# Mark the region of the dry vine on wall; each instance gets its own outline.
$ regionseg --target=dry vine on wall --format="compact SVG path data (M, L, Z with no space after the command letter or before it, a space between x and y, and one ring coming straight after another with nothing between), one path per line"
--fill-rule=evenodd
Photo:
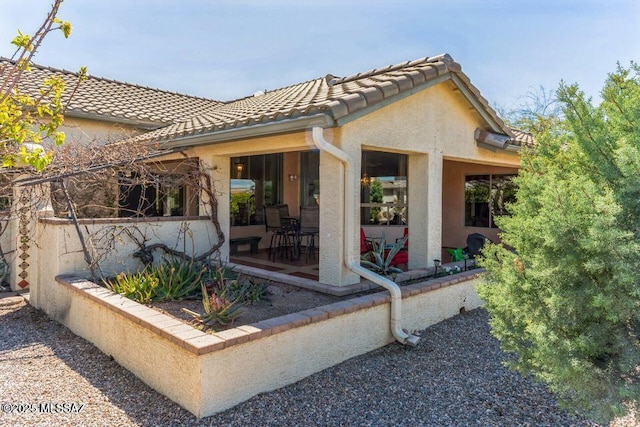
M124 256L137 257L143 265L151 264L156 256L168 256L196 262L203 262L216 258L225 240L217 215L218 203L211 173L200 160L179 152L179 159L160 161L172 153L159 151L148 145L120 143L107 145L93 144L69 144L56 151L54 161L44 172L13 182L30 191L50 195L55 216L71 220L82 247L83 255L94 280L115 272L102 270L101 263L121 247L118 243L127 240L134 243L138 250ZM193 240L202 236L193 236L187 218L183 221L175 242L159 240L154 230L166 224L156 220L160 216L167 216L209 218L213 226L214 237L208 250L195 254ZM124 224L106 224L102 227L93 227L93 232L86 224L84 218L137 218ZM33 201L31 208L42 207L43 200ZM0 257L4 253L0 246Z

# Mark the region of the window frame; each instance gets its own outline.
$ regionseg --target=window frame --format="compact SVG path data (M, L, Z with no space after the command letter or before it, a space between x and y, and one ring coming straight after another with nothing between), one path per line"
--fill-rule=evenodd
M229 218L231 226L238 227L264 225L263 210L264 206L276 204L281 204L284 193L284 181L283 168L284 158L283 153L271 153L267 154L230 157L229 195L230 199ZM240 202L247 206L239 206L237 201L233 201L234 193L233 181L252 181L255 185L248 187L252 193L245 202ZM257 169L261 171L261 178L252 177L252 169ZM260 181L261 188L256 188L255 181ZM247 191L239 191L234 194L248 194ZM234 204L238 205L236 212Z
M360 226L381 226L385 227L394 226L401 226L405 227L409 225L408 211L409 197L408 155L403 153L399 153L375 150L363 150L361 155L360 194ZM384 188L383 191L383 200L380 202L363 202L368 188L370 189L374 179L378 181L389 181L389 179L395 183L397 181L404 181L405 185L399 193L403 200L388 202L384 202ZM370 176L371 168L368 157L371 155L379 155L396 156L396 163L395 174L384 173L377 176ZM371 223L370 218L374 209L379 210L378 215L386 211L382 217L386 218L386 222ZM395 214L396 211L401 212L400 216ZM393 197L397 196L393 193Z
M184 160L168 160L155 162L159 165L155 167L157 176L163 176L163 179L153 185L136 184L123 191L123 185L118 182L118 217L124 218L131 217L173 217L198 216L200 208L199 204L200 198L193 186L188 184L177 185L170 183L170 177L175 176L179 180L181 175L200 167L198 158ZM170 192L177 192L182 200L180 214L173 214L174 208L169 208L166 213L165 208L170 198ZM128 201L139 191L141 198L138 202L137 208L130 210ZM155 173L152 166L152 175ZM171 173L166 172L173 168Z
M462 220L464 227L473 228L496 229L500 229L496 225L494 219L495 216L494 211L493 197L494 193L494 181L495 183L494 177L501 177L499 178L511 177L511 184L514 185L512 180L517 176L517 173L470 173L464 175L463 190L462 199L463 197L463 210L464 212ZM488 210L488 225L469 225L467 215L467 183L469 177L488 177L488 198L486 202Z

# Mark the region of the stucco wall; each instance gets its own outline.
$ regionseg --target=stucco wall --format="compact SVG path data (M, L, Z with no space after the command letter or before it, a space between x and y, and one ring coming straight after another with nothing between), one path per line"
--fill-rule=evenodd
M477 146L474 139L474 132L477 127L487 126L459 91L453 91L450 81L426 89L406 98L377 110L343 126L340 134L342 139L351 143L360 143L366 148L382 149L389 151L411 153L423 153L440 152L445 158L462 159L479 163L516 166L520 163L516 153L499 150L495 152Z
M43 296L40 307L50 317L69 328L72 332L94 344L104 353L114 358L116 362L143 380L146 384L165 395L192 413L198 414L201 395L201 382L200 361L196 354L188 351L176 340L172 341L158 334L159 329L170 331L175 335L189 336L189 330L197 331L192 327L92 284L85 282L76 287L64 286L54 281L45 283L40 290ZM155 324L155 329L141 323L140 318Z
M442 197L443 215L442 245L446 247L466 247L466 237L470 234L478 232L490 238L495 241L499 241L499 229L493 228L465 226L465 203L464 188L466 175L487 174L517 174L518 168L505 168L488 165L467 163L445 160L443 171L443 193Z
M46 284L44 291L48 296L42 307L50 316L69 327L73 332L90 341L152 387L201 418L229 408L259 393L279 388L348 359L394 342L389 326L390 307L388 292L376 293L212 334L207 334L119 296L85 281L66 277ZM402 327L409 330L420 330L459 313L461 309L471 310L483 304L475 292L476 272L466 272L461 274L403 287Z
M132 126L105 121L92 120L83 118L72 117L67 115L63 125L60 129L66 134L66 143L83 143L94 142L102 144L109 142L115 142L139 133L137 129Z
M103 220L80 220L81 227L86 237L87 230L92 235L98 236L113 233L118 236L114 241L114 247L107 254L104 246L98 245L97 254L106 253L100 262L101 271L106 277L122 272L137 271L142 265L139 259L131 256L139 247L123 232L123 227L127 227L138 238L145 236L149 239L147 244L162 242L173 248L195 255L201 254L209 250L217 240L209 219L188 220L159 218L147 219L143 222L132 219L123 219L111 221ZM72 273L87 277L90 273L74 226L70 221L54 218L47 218L39 220L36 235L39 246L31 248L32 254L38 261L30 266L31 290L32 303L39 308L45 297L42 292L47 283L51 283L57 275ZM162 257L162 251L156 251L154 255L157 261Z

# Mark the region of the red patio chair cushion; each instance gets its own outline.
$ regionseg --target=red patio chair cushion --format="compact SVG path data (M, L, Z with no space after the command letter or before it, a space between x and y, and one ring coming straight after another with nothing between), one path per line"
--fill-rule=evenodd
M403 264L407 264L408 262L408 252L407 252L403 250L396 254L390 263L391 267L392 266ZM387 254L388 250L384 252Z

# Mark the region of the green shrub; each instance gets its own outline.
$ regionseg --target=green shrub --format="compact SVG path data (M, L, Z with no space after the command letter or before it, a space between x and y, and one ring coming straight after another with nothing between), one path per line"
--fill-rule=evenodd
M177 259L173 259L154 266L149 266L137 273L118 274L114 279L104 281L106 287L119 294L143 304L163 301L178 300L190 297L198 297L200 290L203 275L207 272L207 266Z
M253 305L264 299L268 294L268 285L263 282L256 282L250 279L244 278L238 278L238 279L228 284L229 293L234 297L231 299L236 299L244 304Z
M620 69L610 75L602 92L602 103L597 107L575 86L561 86L557 94L563 106L564 120L536 136L536 145L521 152L523 167L515 181L518 187L516 201L508 207L512 216L496 218L503 244L515 250L491 244L484 248L480 264L488 270L479 292L490 314L492 333L501 340L501 348L514 356L510 365L525 374L532 374L548 385L565 404L586 411L592 419L604 424L640 402L640 214L640 67L634 65L629 69Z

